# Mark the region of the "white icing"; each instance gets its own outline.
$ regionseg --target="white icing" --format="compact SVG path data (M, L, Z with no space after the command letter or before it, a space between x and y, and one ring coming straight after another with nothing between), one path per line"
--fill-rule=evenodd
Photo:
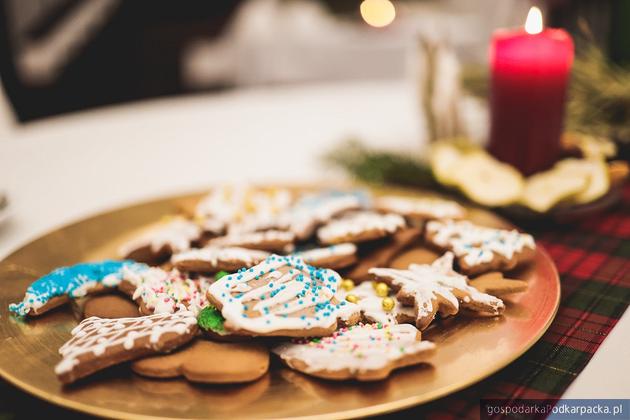
M367 231L380 231L387 234L392 234L405 226L405 220L399 214L382 214L371 212L363 211L361 212L353 212L339 219L330 222L318 229L317 234L319 240L323 243L332 243L336 242L341 238L356 237Z
M309 373L321 371L336 371L347 370L352 374L382 369L394 363L400 359L416 355L434 349L435 345L428 341L419 341L420 333L413 325L403 324L384 326L372 325L358 325L342 329L330 336L315 340L285 343L275 347L272 351L284 360L301 360L306 366L305 371Z
M349 303L344 301L336 303L332 302L341 280L340 276L335 271L308 266L300 257L272 255L263 262L255 266L224 277L210 286L209 291L213 298L220 302L223 316L232 329L238 329L258 333L267 333L278 330L301 330L313 328L322 328L327 329L333 327L342 312ZM247 311L255 310L259 312L258 316L246 316ZM305 315L295 314L302 311Z
M189 249L192 241L197 240L201 235L201 228L193 222L180 218L175 219L163 225L157 227L134 239L120 247L119 254L123 256L128 255L134 251L149 246L153 252L157 252L165 246L169 246L173 252L180 252Z
M164 333L173 333L181 335L189 333L192 327L197 324L196 316L190 311L182 311L174 314L159 314L136 318L103 319L96 317L91 317L84 320L71 331L72 338L59 349L62 359L55 368L55 374L61 374L69 372L79 363L79 358L91 353L95 356L103 355L109 348L120 345L129 350L134 346L135 340L145 337L149 337L152 344L156 344Z
M142 300L146 308L156 313L173 313L182 310L187 310L196 314L209 305L206 295L209 284L208 280L202 278L195 280L190 279L184 276L175 269L167 272L158 268L152 268L145 272L141 273L139 277L133 280L136 287L133 297L134 300L138 299Z
M454 201L425 197L421 198L417 198L394 196L387 196L376 199L375 207L381 211L389 212L407 216L423 217L433 219L456 219L464 217L466 212L464 208Z
M250 247L254 248L259 247L268 247L270 243L278 242L283 244L282 247L293 242L295 238L294 233L286 231L267 230L269 231L242 233L232 233L225 236L212 239L208 244L212 246L225 247Z
M355 255L357 251L356 245L352 243L343 243L326 247L318 248L296 253L296 255L304 259L305 262L309 264L315 264L320 261L335 257L347 257Z
M365 281L348 291L340 287L339 294L340 298L344 299L350 294L355 296L359 299L357 303L364 317L375 322L379 322L383 324L394 324L398 323L397 318L397 314L404 314L406 317L415 318L414 308L403 306L394 296L389 296L395 303L394 308L390 311L386 311L382 306L383 297L378 296L375 291L373 282L369 281Z
M420 277L430 279L451 290L460 290L467 293L463 303L477 302L481 303L492 309L495 314L504 308L502 300L494 296L479 291L472 286L468 285L467 277L458 273L453 270L453 264L454 256L452 252L448 252L430 265L426 265L411 264L408 269Z
M431 221L426 224L426 233L432 237L431 241L442 248L449 249L458 257L463 258L466 264L472 266L492 262L495 253L509 259L513 258L515 253L522 252L524 248L536 249L533 237L528 234L521 233L516 230L497 229L478 226L466 221L452 221Z
M288 218L289 228L300 239L305 239L312 235L316 227L320 224L328 222L335 216L346 211L359 209L363 207L360 197L356 194L349 193L345 194L340 193L336 194L311 194L303 196L290 210L286 216Z
M250 266L258 263L266 258L270 255L268 252L238 247L224 247L208 246L200 249L194 249L180 253L174 255L171 260L174 264L180 263L186 261L201 261L210 264L214 269L221 263L239 263L243 266Z

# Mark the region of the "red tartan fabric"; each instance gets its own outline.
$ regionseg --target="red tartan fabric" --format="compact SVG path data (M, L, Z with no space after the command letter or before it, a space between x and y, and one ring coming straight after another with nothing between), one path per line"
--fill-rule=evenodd
M459 419L466 418L475 419L480 417L479 404L481 399L559 399L567 388L583 369L613 328L630 303L630 185L623 192L621 203L604 214L595 215L574 225L560 226L550 226L533 230L537 243L545 247L556 264L561 278L562 296L558 314L548 330L535 346L519 359L498 373L467 389L429 404L389 415L398 418Z

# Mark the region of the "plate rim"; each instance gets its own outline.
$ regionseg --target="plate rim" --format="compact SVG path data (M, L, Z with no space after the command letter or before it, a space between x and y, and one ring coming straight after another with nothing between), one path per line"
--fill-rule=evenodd
M558 312L562 293L559 274L555 263L544 246L537 242L536 253L541 255L543 259L547 261L553 277L553 282L557 287L558 292L553 303L553 308L545 324L522 350L517 354L499 363L478 376L451 386L439 388L431 392L379 404L332 413L286 417L288 419L317 419L330 418L341 419L385 414L425 404L450 395L475 384L498 372L517 360L537 343L547 331L553 322ZM102 407L98 407L43 391L39 388L31 385L8 373L4 368L0 365L0 377L10 384L32 396L49 403L78 412L105 417L115 418L121 416L132 419L165 419L174 417L162 417L116 410ZM147 199L129 202L87 215L47 230L35 237L26 239L22 244L0 259L1 264L34 242L54 233L105 215L133 207L149 205L167 200L179 200L204 195L211 187L204 190L190 191L179 194L166 194ZM393 187L393 192L413 194L426 193L436 194L435 192L409 188ZM504 224L514 227L514 225L499 214L487 209L478 209L484 212L490 214ZM317 184L293 185L291 189L323 188ZM379 188L359 184L358 186L379 192ZM352 188L353 184L343 186L335 185L326 188ZM282 187L282 184L269 184L265 186L275 186ZM262 187L266 185L255 185L255 187Z

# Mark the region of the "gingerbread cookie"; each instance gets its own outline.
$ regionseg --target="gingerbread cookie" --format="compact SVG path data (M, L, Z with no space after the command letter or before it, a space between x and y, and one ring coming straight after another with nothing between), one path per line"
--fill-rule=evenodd
M426 362L435 349L435 345L428 341L421 341L421 333L413 325L404 324L384 326L380 324L358 324L338 331L329 337L301 340L279 345L272 350L291 368L312 376L336 380L357 379L361 381L384 380L394 369Z
M255 381L261 377L269 370L269 352L266 347L259 344L249 343L221 343L204 340L196 340L190 345L171 354L154 356L138 360L132 363L132 370L140 375L155 378L173 378L182 376L191 382L206 383L239 383Z
M245 185L225 185L215 189L200 201L195 210L195 217L207 220L212 220L214 225L223 224L230 233L239 233L275 229L285 229L288 225L286 219L280 217L289 207L292 202L292 195L288 190L273 188L257 188Z
M377 244L371 244L365 249L360 249L359 256L359 262L353 267L345 275L357 282L370 280L369 269L376 267L388 267L393 260L407 247L419 240L422 232L419 228L405 228L399 231L389 238Z
M225 320L224 327L227 332L243 335L266 336L320 336L329 334L337 328L338 321L349 324L355 323L360 316L359 309L354 305L345 301L339 301L336 296L341 279L337 273L331 270L312 267L296 256L286 256L272 255L263 262L255 266L221 278L209 287L208 296L210 303L220 310Z
M167 271L157 268L153 268L140 274L140 280L134 283L135 287L132 297L139 305L141 313L147 315L157 313L171 313L181 310L188 310L195 314L208 305L206 293L210 283L207 278L192 279L182 274L176 269ZM120 285L128 291L132 289L126 285L127 279Z
M93 317L106 318L131 318L141 316L138 305L126 298L117 294L107 294L105 295L98 295L88 298L81 308L82 315L82 319Z
M533 237L528 234L521 233L516 230L497 229L478 226L466 221L431 221L427 223L425 237L428 243L442 250L451 250L457 258L460 269L463 273L470 275L478 274L490 271L507 271L513 269L520 263L530 261L534 256L536 246Z
M72 338L59 349L62 359L55 368L55 372L59 380L64 384L68 384L105 368L122 362L157 353L170 351L186 343L192 339L197 331L197 320L193 313L186 311L182 311L174 314L160 314L135 318L105 319L94 317L85 319L76 327L72 331Z
M430 197L414 198L410 197L390 196L386 196L375 199L375 208L379 211L386 213L394 213L413 220L430 220L453 219L460 219L466 216L466 210L455 201L441 199Z
M455 315L459 310L460 306L470 311L485 315L498 315L504 310L505 306L499 298L480 292L473 287L467 284L467 278L452 269L454 255L449 252L431 264L427 265L411 264L408 270L402 270L382 268L375 268L370 271L375 277L388 283L398 290L397 297L404 304L413 304L416 311L416 324L419 329L423 330L432 322L438 312L443 316Z
M222 247L241 247L251 249L269 251L285 251L293 246L295 236L292 232L272 230L266 230L268 231L244 233L235 233L213 239L209 241L209 246Z
M316 248L303 251L296 253L296 255L302 258L307 264L319 267L334 269L340 269L354 264L357 260L357 248L355 244L351 243L342 243L340 244L334 245L322 248Z
M269 256L268 252L244 248L234 247L222 247L209 246L199 249L193 249L176 254L170 260L178 270L205 273L212 273L223 270L230 271L234 271L240 268L255 265L262 261Z
M118 285L125 272L138 273L148 270L148 266L130 261L121 261L105 260L101 262L77 264L72 266L59 268L33 282L28 288L22 302L9 305L9 311L18 316L36 316L44 313L73 299L104 290Z
M525 281L513 279L505 279L502 272L488 272L469 281L469 284L481 292L500 297L507 295L526 291L528 287L528 283Z
M345 242L363 242L383 238L392 235L406 226L405 220L402 216L395 214L382 214L366 211L348 213L342 217L331 221L317 230L317 237L320 242L326 244L337 244Z
M396 298L387 284L378 282L366 281L357 286L350 280L343 280L339 296L359 306L362 316L362 321L366 323L380 323L384 325L402 323L415 323L416 317L413 307L404 306Z
M367 194L360 191L342 192L344 191L328 191L315 194L309 194L302 197L291 208L286 216L289 222L289 230L293 232L298 240L305 240L312 236L318 226L328 222L334 217L350 210L358 210L365 207L370 203Z
M168 258L174 253L180 252L189 249L192 243L199 240L202 235L202 229L198 224L180 217L176 217L168 222L153 228L136 238L122 245L119 249L119 254L125 258L131 259L136 261L150 263L158 263Z

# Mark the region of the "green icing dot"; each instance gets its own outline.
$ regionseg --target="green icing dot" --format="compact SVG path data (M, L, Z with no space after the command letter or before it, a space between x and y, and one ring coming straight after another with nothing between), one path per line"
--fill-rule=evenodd
M214 306L210 306L205 308L199 313L198 318L198 325L203 329L212 331L216 333L224 333L224 319L220 312Z
M229 273L225 271L220 271L215 274L215 280L219 280L223 277L229 275Z

